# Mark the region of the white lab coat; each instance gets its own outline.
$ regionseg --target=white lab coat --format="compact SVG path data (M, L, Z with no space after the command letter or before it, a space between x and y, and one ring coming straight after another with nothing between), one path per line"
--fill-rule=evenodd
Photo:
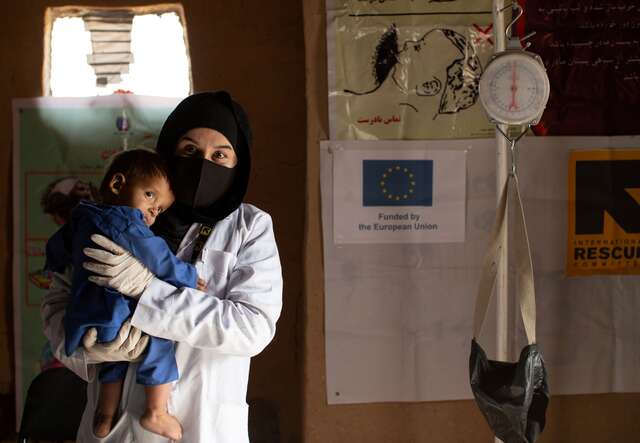
M183 443L248 443L246 392L249 374L250 358L262 351L273 338L282 303L282 274L270 216L254 206L242 204L236 211L218 223L208 239L196 264L198 274L208 285L206 293L190 288L178 289L155 278L140 298L131 323L151 335L176 341L175 353L180 379L174 383L168 407L170 413L176 416L183 426ZM121 402L122 414L109 435L104 439L95 438L92 429L92 420L98 396L98 386L95 365L87 364L82 348L69 357L64 354L63 316L69 293L68 280L58 275L42 306L44 329L57 358L81 377L88 381L88 401L77 437L77 442L141 443L164 442L168 440L142 429L137 421L144 409L145 395L143 388L135 383L136 364L131 364L125 380ZM189 259L200 225L194 224L184 238L177 255Z

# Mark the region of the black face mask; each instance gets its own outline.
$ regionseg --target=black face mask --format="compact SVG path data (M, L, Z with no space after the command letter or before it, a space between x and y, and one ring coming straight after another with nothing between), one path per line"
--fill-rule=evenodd
M194 208L206 208L212 205L226 193L230 188L233 182L236 172L235 168L229 168L218 165L202 158L176 157L173 165L174 182L180 184L174 190L176 201L186 206Z

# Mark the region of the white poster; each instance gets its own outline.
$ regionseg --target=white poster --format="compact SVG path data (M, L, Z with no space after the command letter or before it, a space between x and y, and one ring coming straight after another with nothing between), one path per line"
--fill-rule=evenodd
M359 143L349 142L330 143L328 150L333 153L334 242L339 243L435 243L464 241L465 211L465 149L435 150L430 147L438 142L405 142L401 143L389 141Z
M334 189L336 152L329 143L321 146L321 182L325 292L325 328L327 399L330 404L471 399L468 370L473 311L482 260L487 247L496 209L495 139L429 141L429 150L464 150L466 158L465 242L437 243L337 243L334 239ZM640 276L606 276L567 277L565 273L568 224L568 155L573 150L640 147L640 137L527 137L519 143L519 181L532 251L536 290L538 343L545 360L552 395L640 391ZM515 297L515 278L510 273L509 315L509 356L514 362L526 343ZM493 300L479 341L490 358L495 358L495 305ZM392 150L403 153L406 142L395 141ZM341 144L346 152L354 146L361 150L363 145ZM375 149L377 142L364 144Z

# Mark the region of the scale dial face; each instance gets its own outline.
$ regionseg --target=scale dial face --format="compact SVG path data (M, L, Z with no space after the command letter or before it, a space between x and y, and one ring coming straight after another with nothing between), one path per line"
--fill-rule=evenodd
M481 77L479 88L480 101L491 119L498 123L510 125L522 125L537 122L541 117L549 97L550 87L549 80L542 62L535 56L522 51L506 51L492 60Z

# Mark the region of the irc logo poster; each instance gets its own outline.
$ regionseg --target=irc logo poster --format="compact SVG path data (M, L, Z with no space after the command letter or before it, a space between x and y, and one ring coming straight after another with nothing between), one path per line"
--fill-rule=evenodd
M569 160L568 237L567 276L582 276L600 274L640 274L640 149L610 149L612 150L572 151Z

